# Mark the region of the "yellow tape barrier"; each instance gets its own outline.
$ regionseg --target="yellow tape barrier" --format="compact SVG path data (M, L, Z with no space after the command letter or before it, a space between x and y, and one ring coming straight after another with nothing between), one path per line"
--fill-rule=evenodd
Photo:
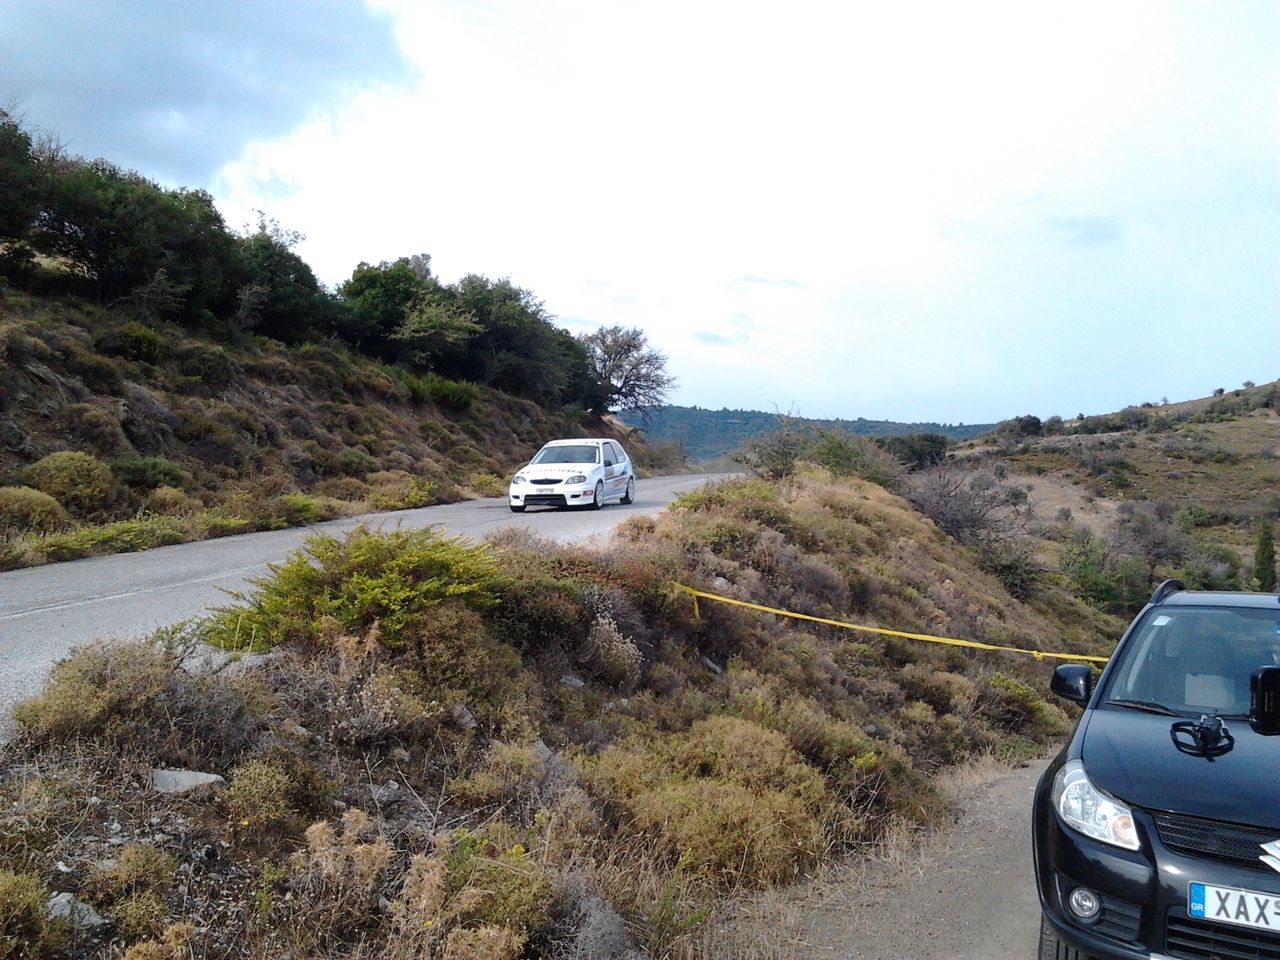
M796 619L820 623L850 630L934 643L993 651L1027 654L1039 660L1046 658L1107 663L1107 657L1078 654L1042 651L990 644L969 640L906 632L868 626L803 614L753 603L706 592L676 582L675 586L693 597L695 615L699 617L698 598L702 598L758 611Z

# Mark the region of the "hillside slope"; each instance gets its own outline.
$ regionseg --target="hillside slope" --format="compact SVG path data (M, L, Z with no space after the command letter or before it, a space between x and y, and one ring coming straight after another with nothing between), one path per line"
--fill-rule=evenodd
M752 410L718 410L670 405L652 409L648 423L636 413L624 412L622 419L630 426L644 426L646 435L657 443L681 443L688 456L696 460L716 459L740 447L743 443L778 429L781 419L778 414ZM911 423L858 418L851 420L828 420L786 417L796 427L806 426L858 435L884 437L918 433L931 433L955 439L974 438L991 429L992 424L946 424L930 422Z
M377 362L334 343L290 346L262 337L198 335L178 326L70 298L50 299L9 291L0 298L0 489L0 568L308 522L344 513L415 506L503 492L508 472L551 437L626 433L610 421L586 419L577 408L554 412L497 390ZM649 450L632 444L643 467Z

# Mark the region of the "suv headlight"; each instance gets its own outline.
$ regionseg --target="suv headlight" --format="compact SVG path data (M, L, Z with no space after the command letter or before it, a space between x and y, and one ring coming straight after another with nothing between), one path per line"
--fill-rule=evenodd
M1065 763L1055 777L1052 793L1052 803L1058 815L1066 824L1092 838L1130 850L1138 850L1140 845L1130 808L1102 792L1091 783L1080 760Z
M566 481L567 484L581 484L586 483L588 477L580 474L569 477Z

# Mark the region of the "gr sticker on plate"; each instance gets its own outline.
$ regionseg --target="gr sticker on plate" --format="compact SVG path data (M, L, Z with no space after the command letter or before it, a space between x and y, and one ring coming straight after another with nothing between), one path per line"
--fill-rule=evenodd
M1187 913L1193 917L1254 928L1280 931L1280 896L1273 894L1236 888L1228 888L1194 882L1189 884Z

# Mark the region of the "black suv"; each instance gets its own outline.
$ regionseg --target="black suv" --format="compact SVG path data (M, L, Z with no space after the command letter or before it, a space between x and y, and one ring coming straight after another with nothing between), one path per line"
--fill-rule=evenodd
M1179 581L1165 581L1128 628L1096 683L1090 668L1076 663L1057 667L1050 689L1085 708L1069 741L1039 781L1033 806L1033 838L1036 878L1043 911L1039 960L1238 960L1280 960L1280 735L1280 629L1280 599L1274 594L1190 592Z

